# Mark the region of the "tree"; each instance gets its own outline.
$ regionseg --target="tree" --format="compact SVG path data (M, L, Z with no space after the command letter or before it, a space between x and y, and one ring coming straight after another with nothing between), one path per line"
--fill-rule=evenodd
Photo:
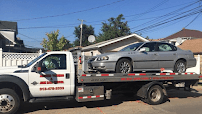
M56 51L60 50L64 50L69 48L73 46L71 45L69 40L65 39L65 38L63 35L58 41L59 31L58 29L57 31L53 31L49 33L46 34L47 38L48 36L48 40L45 38L43 38L43 40L41 44L44 48L46 50Z
M149 40L149 36L145 36L147 37L145 39Z
M89 26L85 24L83 24L82 28L83 26L82 30L83 28L82 33L82 46L87 46L91 44L92 43L88 42L88 38L90 35L94 35L94 29L90 24ZM73 43L74 46L80 46L80 37L81 31L80 26L76 27L75 26L74 34L76 38L76 39Z
M124 17L123 19L123 14L119 14L121 15L117 15L119 16L115 18L111 17L112 18L108 19L108 23L106 22L102 22L102 27L101 29L102 33L99 33L99 35L97 39L96 38L96 42L99 42L115 38L131 34L130 29L127 24L127 21L125 22L122 21L126 19Z

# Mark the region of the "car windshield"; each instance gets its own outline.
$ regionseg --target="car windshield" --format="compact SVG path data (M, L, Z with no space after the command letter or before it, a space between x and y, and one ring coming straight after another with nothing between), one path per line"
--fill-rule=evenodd
M120 50L121 51L133 51L137 49L137 48L143 44L143 42L139 43L138 43L130 45Z
M47 54L45 53L41 55L36 58L27 64L26 67L29 67L30 66L38 60L45 55Z

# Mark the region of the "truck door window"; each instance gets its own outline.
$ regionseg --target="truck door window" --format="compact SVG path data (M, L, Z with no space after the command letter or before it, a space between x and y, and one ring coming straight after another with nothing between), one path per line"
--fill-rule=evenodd
M42 60L42 67L46 69L45 70L61 69L66 69L66 55L64 54L52 54L54 55L50 55L46 57L46 58Z

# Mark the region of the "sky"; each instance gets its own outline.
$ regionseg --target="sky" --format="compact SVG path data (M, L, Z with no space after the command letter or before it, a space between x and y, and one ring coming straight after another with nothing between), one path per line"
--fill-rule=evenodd
M80 19L85 20L83 24L92 25L94 28L95 33L97 36L101 32L102 22L109 22L106 20L112 17L116 17L120 14L123 14L125 19L124 21L128 21L128 25L131 29L131 32L134 33L140 34L144 37L148 37L151 39L155 39L164 38L183 29L183 28L202 31L202 17L200 12L202 11L201 4L202 1L198 0L0 0L0 21L10 21L17 22L18 29L18 33L17 37L23 40L26 47L32 48L43 48L40 44L42 42L43 38L47 38L46 33L50 33L52 31L60 30L59 38L63 36L72 42L76 39L74 33L75 27L80 25L81 21L77 20Z

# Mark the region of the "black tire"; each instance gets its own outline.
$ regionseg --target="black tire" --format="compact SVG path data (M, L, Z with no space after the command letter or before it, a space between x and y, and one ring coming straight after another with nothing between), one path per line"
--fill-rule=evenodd
M151 105L157 105L162 103L164 99L164 94L162 88L158 85L154 85L156 86L151 87L148 92L147 94L147 98L143 100L146 102Z
M130 73L134 70L131 68L133 68L131 62L127 59L122 59L118 61L116 65L116 73ZM122 68L121 69L121 67L122 67Z
M174 72L177 73L185 73L186 71L186 62L182 60L178 60L175 64L174 68Z
M19 108L20 104L20 100L18 95L16 94L14 90L10 89L6 89L8 88L4 89L0 89L0 114L15 114L15 113Z

